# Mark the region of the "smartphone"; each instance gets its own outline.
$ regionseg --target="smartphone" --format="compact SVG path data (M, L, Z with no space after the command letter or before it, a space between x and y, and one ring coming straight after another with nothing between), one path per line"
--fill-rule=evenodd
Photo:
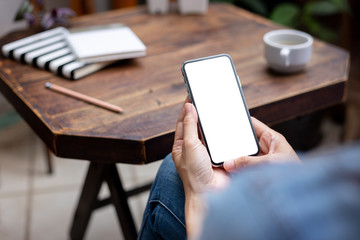
M259 153L259 146L242 90L241 85L232 60L230 56L226 54L212 56L186 61L182 64L182 72L189 97L196 109L198 114L200 128L203 139L208 151L213 165L220 166L223 162L243 156L256 155Z

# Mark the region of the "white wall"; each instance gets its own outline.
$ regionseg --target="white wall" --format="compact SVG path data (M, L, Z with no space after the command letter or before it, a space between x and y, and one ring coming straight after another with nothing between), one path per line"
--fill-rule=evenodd
M27 23L24 21L18 22L14 22L13 20L15 16L16 12L23 0L0 0L0 37L3 37L7 33L13 31L17 29L23 29L27 27ZM69 0L44 0L45 5L47 9L51 9L55 7L65 7L69 6ZM0 92L0 114L7 111L11 108L7 102L4 98Z
M15 16L16 12L23 0L0 0L0 37L9 32L18 29L25 28L27 25L25 21L18 22L14 22L13 20ZM43 0L45 4L46 9L51 9L55 7L69 7L71 0ZM109 10L110 6L110 1L98 0L93 0L96 8L98 12L105 11Z
M13 21L15 13L20 4L22 0L0 0L0 37L4 36L3 35L11 30L18 28L22 28L27 25L24 23L14 23ZM0 113L5 112L10 109L10 107L6 100L4 98L0 92Z
M7 33L19 29L23 29L27 27L26 21L14 22L14 18L17 11L23 0L0 0L0 38L4 36ZM51 9L55 7L69 7L71 0L43 0L45 4L46 9ZM109 9L109 1L98 0L94 0L95 6L98 11L105 11ZM4 98L0 92L0 114L6 111L11 108L7 102Z
M0 37L7 33L7 32L12 31L18 29L25 28L27 25L25 21L18 22L14 22L13 20L15 16L16 12L23 0L0 0ZM55 7L68 7L69 5L70 0L43 0L47 9L51 9Z
M23 0L1 0L0 3L0 36L2 36L6 33L17 28L22 28L26 26L25 22L21 22L15 23L13 20L15 16L15 14L22 1Z

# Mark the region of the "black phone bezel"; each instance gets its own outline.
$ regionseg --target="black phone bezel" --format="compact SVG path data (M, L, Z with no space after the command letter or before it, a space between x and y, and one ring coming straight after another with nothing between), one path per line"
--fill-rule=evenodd
M215 58L224 57L225 57L229 58L233 71L239 90L244 106L246 110L247 116L250 123L257 147L257 152L249 156L255 156L259 154L260 152L260 148L257 136L253 126L248 108L246 102L242 89L241 84L231 57L227 54L219 54L217 55L210 56L189 60L186 61L182 64L181 69L182 73L185 84L188 94L190 100L195 107L196 110L198 114L196 103L195 99L193 97L191 89L188 80L185 69L185 65L190 63L207 60ZM205 146L209 154L212 164L217 167L222 166L223 162L219 163L215 163L212 159L212 158L206 139L206 135L203 130L200 117L199 114L198 115L198 120L201 132Z

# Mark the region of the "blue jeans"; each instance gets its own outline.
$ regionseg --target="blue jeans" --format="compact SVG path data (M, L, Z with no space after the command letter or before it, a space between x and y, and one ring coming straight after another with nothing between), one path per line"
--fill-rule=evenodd
M208 207L201 235L199 239L204 240L260 239L279 240L295 239L300 240L316 240L320 239L333 240L343 239L350 240L360 240L360 143L347 147L333 150L320 156L310 156L303 159L304 164L263 164L243 169L231 177L230 185L224 191L214 192L206 196ZM186 239L186 233L184 211L184 192L182 183L170 155L168 155L162 164L155 179L145 211L139 239Z
M181 179L178 174L170 154L164 159L164 160L159 169L152 187L147 205L145 209L142 225L139 234L138 239L150 240L153 239L171 239L175 240L182 239L186 239L186 234L184 210L185 196Z

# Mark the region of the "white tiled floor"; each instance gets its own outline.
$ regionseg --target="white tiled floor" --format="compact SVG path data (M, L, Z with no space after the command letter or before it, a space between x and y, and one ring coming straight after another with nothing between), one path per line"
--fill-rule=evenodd
M44 150L44 146L41 141L23 121L22 121L0 131L0 240L40 240L45 239L60 240L69 239L69 229L88 165L87 161L60 158L52 156L54 167L54 173L50 175L46 173L46 166ZM110 206L98 210L92 215L85 238L89 240L97 240L103 238L110 239L123 239L114 208ZM144 166L137 166L117 164L125 189L139 185L153 179L161 161ZM137 228L140 227L143 212L148 195L148 191L130 199L129 203ZM103 197L109 193L105 184L100 192Z
M88 165L88 161L59 158L52 155L55 172L51 175L46 173L44 146L41 141L23 121L22 121L0 131L0 240L7 240L58 240L69 239L69 229ZM96 211L92 216L85 236L87 240L110 239L123 239L114 208L111 205ZM117 164L125 189L140 185L153 179L161 161L143 166L136 166ZM326 134L323 142L315 151L337 144L341 133L341 127L326 119L322 125L322 132ZM130 199L129 203L137 227L139 230L145 205L148 195L148 191ZM103 197L109 193L105 184L100 192Z

